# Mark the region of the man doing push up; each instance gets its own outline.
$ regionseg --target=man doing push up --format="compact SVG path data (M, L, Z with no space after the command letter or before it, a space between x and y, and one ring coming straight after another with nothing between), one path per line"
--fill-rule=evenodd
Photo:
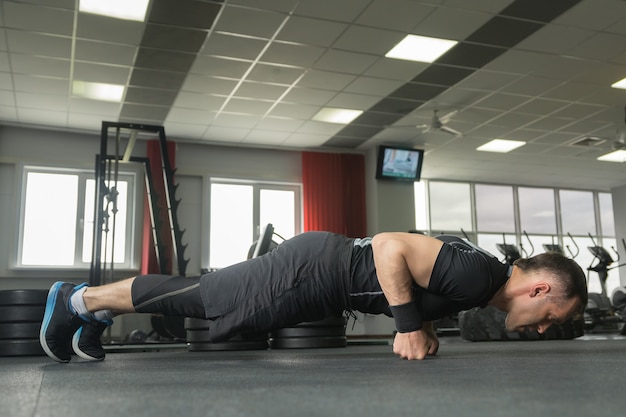
M432 326L433 320L478 306L492 305L506 312L506 327L508 331L535 329L542 334L552 323L561 323L581 312L588 301L585 273L576 262L557 253L546 253L519 260L512 266L502 263L492 255L461 239L449 236L430 237L412 233L380 233L371 238L357 239L326 232L307 232L286 241L267 254L197 277L179 277L164 275L143 275L106 285L94 287L58 282L51 287L40 332L40 342L48 356L59 362L69 362L72 351L86 360L96 361L104 359L105 353L99 337L115 315L134 312L181 316L212 320L208 335L213 342L224 341L241 332L266 332L306 321L316 321L350 311L393 316L397 331L393 345L393 352L405 359L421 359L438 352L439 343Z

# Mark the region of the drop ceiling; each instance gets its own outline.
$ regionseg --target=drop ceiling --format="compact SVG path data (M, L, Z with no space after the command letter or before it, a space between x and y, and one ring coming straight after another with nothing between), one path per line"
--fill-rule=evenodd
M133 22L78 12L76 0L1 1L0 6L0 124L98 133L103 120L163 125L169 140L220 145L337 152L365 152L381 143L425 148L424 177L429 178L607 190L626 184L626 164L596 161L597 157L611 151L625 128L626 90L612 89L610 85L626 77L626 0L426 0L227 0L223 1L151 0L146 22ZM431 64L385 58L385 54L408 33L459 41L455 47ZM126 86L122 103L89 100L72 95L72 81L101 82ZM324 107L363 110L363 114L347 125L314 121L313 116ZM521 140L528 144L506 154L479 152L476 148L494 138ZM424 131L435 110L441 115L456 111L448 125L464 134L460 137L437 131Z

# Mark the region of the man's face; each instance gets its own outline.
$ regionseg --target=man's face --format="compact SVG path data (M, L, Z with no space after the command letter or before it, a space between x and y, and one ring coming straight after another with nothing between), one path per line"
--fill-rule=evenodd
M560 324L564 322L573 315L578 306L579 302L576 298L568 300L562 304L556 302L557 298L544 293L537 293L520 296L513 302L509 311L506 317L505 324L507 331L524 331L525 329L536 330L540 333L544 333L552 324Z

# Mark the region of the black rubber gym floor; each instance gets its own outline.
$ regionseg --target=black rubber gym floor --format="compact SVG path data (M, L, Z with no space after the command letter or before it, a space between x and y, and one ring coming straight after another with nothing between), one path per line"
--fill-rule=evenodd
M394 356L389 345L350 345L346 348L204 352L190 352L183 348L143 352L108 353L106 361L99 363L85 363L74 359L70 364L57 364L45 357L0 357L0 415L13 417L136 416L286 416L349 416L354 417L379 416L622 416L626 411L626 337L616 337L609 341L586 336L585 340L518 342L472 342L443 338L439 356L422 361L408 362Z

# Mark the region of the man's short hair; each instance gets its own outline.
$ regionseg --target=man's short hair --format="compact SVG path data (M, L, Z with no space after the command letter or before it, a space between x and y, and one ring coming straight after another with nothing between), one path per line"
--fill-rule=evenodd
M557 280L563 292L562 294L566 301L578 296L580 302L580 313L582 313L586 307L588 299L587 281L585 273L581 267L572 259L565 256L557 252L547 252L528 258L520 258L513 263L524 272L530 272L545 271L551 274Z

